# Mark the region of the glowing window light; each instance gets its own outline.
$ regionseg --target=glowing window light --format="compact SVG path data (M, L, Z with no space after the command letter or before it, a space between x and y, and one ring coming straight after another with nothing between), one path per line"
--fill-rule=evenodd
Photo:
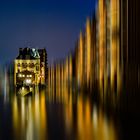
M32 75L27 75L27 77L32 77Z
M26 83L29 84L31 84L31 79L26 79Z

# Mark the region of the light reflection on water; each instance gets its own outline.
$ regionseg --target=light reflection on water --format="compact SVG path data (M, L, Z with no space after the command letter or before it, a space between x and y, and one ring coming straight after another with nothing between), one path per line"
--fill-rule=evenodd
M0 100L0 107L4 108L0 115L0 122L5 121L2 123L0 123L0 130L3 130L0 133L0 139L28 140L36 140L59 139L64 139L69 140L67 139L86 140L84 139L91 140L93 139L98 140L115 140L119 139L118 131L112 118L107 116L104 111L93 102L90 98L81 93L72 92L72 89L64 88L61 89L56 87L55 92L50 90L40 90L36 87L34 95L29 97L17 97L14 91L8 90L7 89L6 96L4 91L1 89ZM6 88L9 88L8 84L5 84ZM5 96L9 98L9 99L5 101ZM5 136L8 132L9 136Z
M49 93L49 102L51 99L51 102L58 102L63 104L64 112L64 117L66 132L69 136L74 133L72 132L74 131L76 139L81 140L86 140L84 139L91 140L93 139L98 140L117 140L118 138L117 129L116 131L115 125L112 119L110 117L109 120L103 111L103 110L99 108L91 101L89 97L86 97L81 93L77 95L76 93L72 93L72 89L71 91L70 88L68 93L68 89L65 88L61 94L59 94L59 89L57 90L56 88L56 93Z
M33 140L37 139L37 140L41 139L44 140L46 139L47 131L46 120L47 122L46 111L47 113L46 108L45 97L44 93L40 93L36 92L36 94L32 97L25 97L21 98L14 95L13 100L12 106L13 118L12 123L13 121L13 126L14 134L17 140L18 139L29 140ZM41 94L41 96L38 95Z

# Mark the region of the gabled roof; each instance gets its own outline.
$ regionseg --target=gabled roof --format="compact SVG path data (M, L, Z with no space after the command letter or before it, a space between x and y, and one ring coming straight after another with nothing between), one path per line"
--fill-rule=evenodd
M23 48L25 49L20 48L18 57L15 59L26 59L24 60L29 59L40 59L40 56L38 50L33 48Z

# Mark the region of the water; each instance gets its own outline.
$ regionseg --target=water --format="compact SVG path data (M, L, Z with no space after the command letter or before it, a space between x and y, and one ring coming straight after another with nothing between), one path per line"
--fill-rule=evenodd
M134 138L138 135L136 126L140 126L137 124L137 120L125 116L121 117L112 112L112 113L103 108L102 106L94 101L92 97L83 93L79 93L76 91L72 91L72 89L65 88L61 89L59 88L55 89L55 93L53 90L46 90L44 89L40 90L36 87L34 96L24 97L17 97L14 91L13 87L11 91L11 87L8 83L9 79L7 81L5 77L1 83L0 96L0 140L54 140L58 139L63 140L116 140L127 139L131 137Z

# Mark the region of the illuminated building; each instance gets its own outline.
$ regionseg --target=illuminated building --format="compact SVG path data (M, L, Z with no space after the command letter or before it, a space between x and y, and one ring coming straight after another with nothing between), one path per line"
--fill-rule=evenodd
M119 72L120 68L119 69L120 64L119 51L121 47L120 44L120 34L119 36L120 28L120 13L119 15L120 9L119 0L111 0L110 5L111 9L110 14L110 23L111 21L110 28L111 26L110 30L111 36L110 35L111 43L110 49L111 61L111 85L113 88L113 85L117 87L118 85ZM117 84L116 86L114 83L115 81ZM117 83L116 81L117 79Z
M56 73L55 77L56 76L55 82L54 80L56 87L58 95L59 93L60 95L60 86L61 78L60 80L61 76L61 72L60 74L61 70L60 65L61 64L57 63L55 68L56 72Z
M98 13L97 19L98 29L97 27L98 37L97 39L98 43L98 56L99 62L98 60L99 66L99 85L101 90L104 91L106 90L107 86L111 86L112 89L117 88L119 87L121 79L120 80L121 74L121 67L122 63L121 54L121 48L124 47L120 45L120 37L121 39L120 30L120 17L121 19L120 12L120 1L118 0L99 0L98 3L98 9L97 13Z
M85 60L85 67L86 79L87 87L90 83L91 69L91 22L89 18L88 17L86 25L85 38L85 57L84 55L85 59L84 62Z
M139 26L140 21L138 20L139 12L139 4L138 0L98 0L97 10L96 13L96 17L91 21L88 17L86 24L85 32L81 32L76 46L73 58L73 63L71 63L72 69L75 71L71 74L69 73L70 67L69 58L67 57L65 62L63 66L63 75L64 83L67 84L70 77L75 77L76 81L77 86L89 88L94 85L94 82L96 82L103 96L106 95L103 93L115 93L120 91L124 84L124 80L128 82L131 78L134 82L138 80L140 85L140 54L139 56L140 49L139 45L140 37ZM126 78L129 77L129 79Z
M134 84L136 80L138 83L138 77L140 62L140 58L139 51L140 53L139 44L139 23L140 23L138 18L139 12L139 1L137 0L130 1L128 0L100 0L98 1L97 20L97 25L98 23L97 31L98 39L97 37L98 43L98 51L99 74L99 82L100 86L104 88L105 87L105 83L110 83L112 90L116 89L120 89L121 81L128 77L134 80ZM126 81L130 81L128 80L126 79Z
M110 5L110 1L106 1L106 76L105 80L106 86L110 87L111 83L110 81L111 73L111 36L110 38L111 34L111 29L110 26L111 22L110 18L111 20L110 11L111 13Z
M50 91L51 81L51 68L49 66L48 71L48 87Z
M50 70L51 75L50 80L50 84L52 89L54 89L55 85L55 70L54 65L53 65Z
M46 71L47 67L46 58L46 50L44 49L39 49L39 50L32 48L20 48L19 50L19 54L17 58L15 59L14 64L14 84L17 85L25 84L32 85L38 85L39 83L43 85L46 83Z
M102 93L104 85L104 80L106 73L106 7L105 7L106 5L105 0L99 0L98 3L98 29L97 28L98 36L98 61L99 65L98 63L99 68L98 66L99 73L97 74L99 74L98 79L99 77L98 81L99 79L99 86Z
M90 77L91 85L90 87L96 88L95 87L97 79L97 44L96 39L97 35L96 28L96 23L97 25L95 17L93 17L91 25L92 25L91 28L91 39L92 37L91 42L91 47L92 45L91 50L91 73Z
M44 85L47 83L48 72L47 61L47 53L45 48L43 49L38 49L38 50L40 57L40 76L41 84Z
M69 84L72 84L73 76L73 61L72 54L70 54L68 59L69 65Z
M73 68L72 55L70 54L66 59L65 63L64 64L64 81L66 85L67 87L69 83L69 86L72 82L73 72Z
M84 66L83 68L84 63L83 65L84 61L84 57L83 52L84 54L83 50L84 52L84 46L83 35L81 31L80 34L80 35L78 43L77 53L76 66L77 66L76 69L76 74L77 78L76 78L79 85L82 86L83 84L83 72Z
M67 57L64 63L64 81L66 87L68 84L69 71L68 61L68 57Z
M110 49L109 51L110 59L110 80L111 86L112 88L116 88L119 90L121 85L121 81L123 80L130 75L132 76L130 77L134 80L134 84L138 79L138 73L139 57L138 53L139 51L138 34L139 30L139 26L138 21L139 23L138 16L138 7L139 3L138 0L128 1L130 0L122 0L124 1L118 0L106 0L107 14L107 32L108 30L107 37L107 43ZM130 80L125 80L128 81Z

